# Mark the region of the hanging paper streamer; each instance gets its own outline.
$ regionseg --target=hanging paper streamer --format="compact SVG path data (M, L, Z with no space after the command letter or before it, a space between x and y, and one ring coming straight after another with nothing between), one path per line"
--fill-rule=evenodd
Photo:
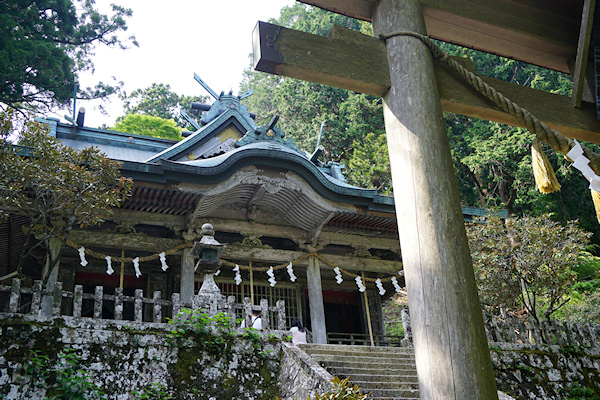
M360 276L357 276L355 279L355 281L358 287L360 292L363 292L367 289L366 288L363 283Z
M276 282L273 270L273 269L272 265L267 271L267 275L269 276L268 282L269 282L271 287L275 286Z
M340 267L335 267L334 270L336 275L335 278L338 285L342 283L343 281L343 277L339 268Z
M216 271L214 275L217 276L220 274L220 269Z
M142 275L140 270L139 267L139 261L140 263L139 257L137 257L132 260L134 268L136 274L136 278L138 278Z
M162 265L162 270L165 271L169 268L167 264L166 263L166 256L165 252L161 252L159 255L160 260Z
M600 177L594 173L592 169L589 165L590 160L586 157L584 155L583 149L579 143L574 139L575 146L565 155L573 161L573 167L581 171L584 176L590 183L589 189L592 189L596 191L600 191Z
M291 262L290 262L286 268L287 268L287 271L290 277L291 282L295 282L297 278L294 273L293 268L293 266Z
M235 264L237 265L232 269L237 273L235 273L234 280L236 284L237 285L239 286L242 281L242 279L239 270L239 265Z
M112 275L114 273L114 269L112 268L111 261L111 256L108 256L108 254L105 258L107 262L107 269L106 273L109 275Z
M84 267L88 264L87 260L85 258L85 249L83 246L78 249L78 250L80 258L80 264Z
M396 292L399 293L401 292L401 288L397 281L396 277L392 277L391 280L392 283L394 287Z
M386 290L384 289L381 281L380 278L377 278L375 282L376 285L379 290L379 293L382 297L386 292Z

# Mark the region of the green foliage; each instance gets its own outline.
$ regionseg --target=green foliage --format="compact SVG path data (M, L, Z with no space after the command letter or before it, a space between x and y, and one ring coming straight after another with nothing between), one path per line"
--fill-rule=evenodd
M122 132L126 132L146 136L176 140L183 140L181 133L181 128L178 127L173 119L166 119L159 117L149 115L133 114L128 114L121 121L117 122L112 129Z
M404 337L404 331L401 314L402 310L407 306L406 301L406 297L401 297L400 294L396 293L383 303L382 307L385 330L386 334Z
M391 190L390 176L383 176L389 168L387 164L387 151L384 151L385 139L378 139L384 132L384 126L381 99L344 90L289 78L285 78L253 71L249 68L245 72L242 90L254 89L254 95L244 100L250 111L257 113L257 125L266 124L271 116L276 113L280 116L278 126L302 149L312 153L315 149L321 123L325 121L322 143L326 150L323 161L328 160L348 164L351 171L348 175L350 184L363 185ZM271 22L291 28L321 35L327 35L333 24L368 33L371 29L369 24L320 9L297 3L292 6L283 8L280 18ZM357 148L368 156L378 153L379 157L369 159L369 164L362 163L359 155L352 157ZM364 136L371 133L370 143L364 143ZM379 146L377 151L369 148L371 143Z
M169 400L174 399L174 396L168 392L166 387L160 383L152 383L148 388L144 388L142 392L136 391L131 392L136 400Z
M126 115L117 118L116 122L118 123L124 120L128 114L139 114L156 117L169 120L170 119L174 120L179 127L187 127L187 122L180 115L178 111L181 108L189 110L192 102L204 102L209 99L204 96L188 96L180 95L171 90L170 85L161 83L153 83L150 87L143 89L139 89L135 90L128 95L124 94L120 97L124 100L123 110ZM186 112L191 113L191 110Z
M40 245L48 248L51 237L66 240L73 226L85 227L103 222L129 193L133 182L120 175L120 163L109 159L93 147L77 151L63 145L49 135L48 126L29 120L24 121L22 126L13 129L17 121L14 111L0 112L0 119L4 128L3 135L17 134L18 146L0 137L0 194L0 214L17 213L29 218L28 241L32 234L36 234L41 241L30 250ZM27 254L22 253L19 271ZM52 267L58 259L51 261ZM28 247L25 243L23 251Z
M55 363L47 356L38 351L31 351L31 359L25 368L28 376L32 378L32 386L46 389L47 398L53 400L103 400L107 398L105 393L100 390L92 381L92 378L88 372L81 367L81 358L74 349L65 349L58 353Z
M579 281L585 281L592 280L595 278L600 278L600 257L593 255L590 251L585 251L580 254L580 258L581 262L574 270L576 273ZM592 250L597 246L591 246Z
M362 140L354 140L352 145L354 150L348 161L349 171L347 176L349 181L360 187L375 188L380 194L392 195L392 190L391 173L388 152L386 136L382 134L376 135L372 133L368 133ZM373 160L378 160L378 162L373 162Z
M36 0L34 1L9 1L0 2L0 95L0 102L17 109L48 107L68 104L73 95L74 84L78 71L93 70L91 59L96 44L100 43L110 46L125 48L126 43L137 44L133 35L123 42L116 34L127 29L126 18L131 16L131 10L113 4L111 16L102 14L95 9L93 1L83 0ZM104 97L115 92L116 88L101 82L94 88L88 88L78 94L79 98L95 98Z
M579 255L589 240L590 234L578 227L575 221L570 221L564 226L550 219L549 215L534 217L527 216L508 219L504 223L497 214L492 213L485 220L481 220L469 225L467 231L481 300L487 305L497 309L519 310L523 306L530 316L538 320L542 299L546 308L544 315L548 319L552 313L562 306L564 296L568 294L577 276L573 270L580 262Z
M357 385L352 385L349 381L349 376L341 381L339 377L335 377L331 381L333 384L333 388L329 391L321 395L316 394L315 400L366 400L371 394L361 394L360 389Z
M584 386L577 382L572 382L569 387L566 399L571 400L600 400L600 387L592 388Z
M582 299L570 307L570 320L574 323L584 324L588 323L594 325L600 325L600 292L597 288L594 290L582 295Z

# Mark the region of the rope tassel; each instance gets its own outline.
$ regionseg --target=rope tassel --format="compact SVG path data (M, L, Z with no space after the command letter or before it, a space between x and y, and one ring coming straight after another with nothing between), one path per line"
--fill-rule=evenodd
M594 207L599 224L600 222L600 192L594 191L596 190L591 189L591 193L594 206Z
M548 194L560 190L560 185L556 177L553 169L542 148L540 141L536 138L533 142L531 147L532 165L536 186L541 193Z

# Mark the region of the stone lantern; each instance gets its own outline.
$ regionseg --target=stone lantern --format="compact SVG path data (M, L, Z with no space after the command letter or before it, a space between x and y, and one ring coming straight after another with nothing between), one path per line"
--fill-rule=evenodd
M198 260L195 267L195 273L203 274L203 283L198 293L201 296L222 298L220 290L214 280L214 275L221 265L221 261L219 261L219 257L226 245L218 242L214 237L214 230L211 224L205 223L202 227L200 232L202 236L200 240L196 242L190 252L190 256Z

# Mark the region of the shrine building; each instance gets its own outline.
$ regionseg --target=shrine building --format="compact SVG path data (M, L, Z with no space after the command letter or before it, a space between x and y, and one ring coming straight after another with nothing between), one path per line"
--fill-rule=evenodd
M256 306L263 298L273 307L277 300L285 300L287 327L294 318L299 318L317 343L380 344L392 339L385 335L382 314L382 302L404 286L401 258L393 197L378 194L376 190L356 187L346 183L340 164L320 160L321 150L309 155L298 148L276 125L276 116L266 126L257 126L247 108L240 104L240 96L221 93L215 102L202 113L200 122L181 142L62 123L52 119L43 120L50 125L50 134L75 150L95 146L107 156L122 163L122 175L134 179L132 195L102 225L72 231L69 242L63 247L58 279L69 292L76 285L84 285L84 292L92 293L95 286L103 286L105 295L122 286L124 295L132 296L136 289L143 289L145 298L158 290L166 300L173 293L181 293L182 302L189 302L200 286L201 275L194 273L194 263L189 254L192 244L199 239L201 226L207 222L214 226L216 240L227 246L221 255L223 263L215 279L224 295L234 295L239 303L248 296ZM26 221L21 217L15 216L0 227L0 281L12 277L18 263L18 255L25 239L22 228ZM40 279L44 259L42 250L27 260L23 272L33 279ZM114 273L108 275L106 256L142 259L138 264L113 262ZM485 210L463 207L464 218L485 214ZM91 300L84 300L82 316L92 316L94 304ZM102 318L112 319L113 308L106 301ZM132 318L133 304L125 304L123 319ZM151 306L143 311L151 320Z

